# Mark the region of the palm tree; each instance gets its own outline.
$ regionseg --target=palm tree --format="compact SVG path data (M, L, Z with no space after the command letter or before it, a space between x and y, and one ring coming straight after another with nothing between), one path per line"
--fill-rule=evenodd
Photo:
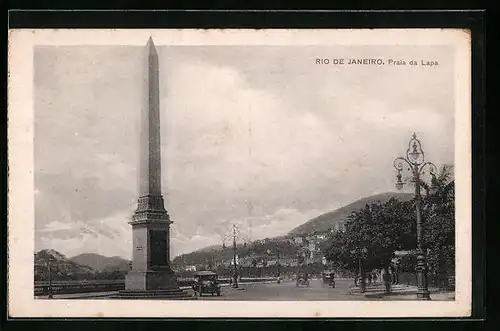
M453 169L453 165L443 165L437 175L435 174L432 175L431 184L421 180L421 185L426 193L426 197L431 198L433 204L449 206L450 204L454 204L455 192L454 188Z
M425 222L425 241L429 249L428 262L430 269L430 274L435 276L435 284L443 282L441 278L454 271L455 249L455 184L453 176L453 167L449 165L443 165L437 175L433 176L431 184L426 183L422 183L422 186L426 192L426 196L423 200L423 211Z

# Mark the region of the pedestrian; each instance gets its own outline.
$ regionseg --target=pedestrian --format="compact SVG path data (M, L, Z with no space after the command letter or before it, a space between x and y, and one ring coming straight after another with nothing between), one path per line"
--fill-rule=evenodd
M377 272L373 272L372 279L373 277L373 282L376 283L377 281Z
M392 285L396 284L395 269L393 264L391 264L390 267L391 283Z
M390 275L388 271L389 270L384 270L383 277L383 279L385 287L385 293L390 293L391 289Z
M372 282L372 274L370 273L367 274L368 283L371 284Z

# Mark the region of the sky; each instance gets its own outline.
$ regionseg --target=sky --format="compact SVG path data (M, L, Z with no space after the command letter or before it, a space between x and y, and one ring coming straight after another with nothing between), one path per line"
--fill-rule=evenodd
M404 155L411 135L416 131L428 159L437 165L454 163L454 96L453 49L445 47L429 46L157 46L159 55L162 158L162 188L166 207L173 221L171 233L171 257L211 245L220 245L233 223L238 224L243 237L254 240L281 235L312 218L372 194L394 191L395 171L392 164L395 157ZM144 46L37 46L34 55L35 73L35 250L51 248L69 256L87 252L130 258L132 251L130 218L137 204L140 122L140 112L143 99L142 78ZM316 64L316 58L372 58L438 61L438 66L383 66L361 65L345 66Z

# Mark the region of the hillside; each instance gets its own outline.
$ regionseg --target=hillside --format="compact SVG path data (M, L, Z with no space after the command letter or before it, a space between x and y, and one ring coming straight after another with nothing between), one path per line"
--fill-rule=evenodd
M73 257L69 259L81 265L87 266L97 271L102 272L104 271L109 272L117 270L120 271L125 271L129 270L129 261L120 257L116 256L112 257L108 257L93 253L84 253Z
M53 278L58 278L59 276L78 275L90 275L95 273L94 269L88 266L77 263L68 259L62 254L54 250L48 249L37 252L34 256L34 267L35 278L44 279L48 279L48 265L51 265L52 275Z
M214 251L218 250L222 250L222 244L218 245L214 245L203 247L194 251L190 252L193 253L197 252L201 253Z
M345 219L353 212L362 208L367 204L378 201L385 202L393 198L405 201L413 199L413 194L409 193L384 193L363 198L345 206L312 219L292 230L286 235L270 238L264 243L257 241L251 242L245 247L238 247L238 255L242 257L251 256L266 256L265 252L269 250L274 252L278 246L282 258L295 256L299 247L286 241L286 239L299 234L307 234L317 231L326 231L331 228L337 223ZM210 246L189 253L183 254L172 260L173 264L177 266L213 264L219 263L223 260L229 260L233 257L232 247L230 246L223 249L221 246Z
M367 204L379 201L382 202L386 202L391 198L395 198L403 201L407 201L413 199L413 194L409 193L390 193L385 193L371 196L360 199L352 203L330 212L324 214L312 219L290 231L289 234L294 235L310 233L316 231L326 231L347 217L353 212L362 208Z

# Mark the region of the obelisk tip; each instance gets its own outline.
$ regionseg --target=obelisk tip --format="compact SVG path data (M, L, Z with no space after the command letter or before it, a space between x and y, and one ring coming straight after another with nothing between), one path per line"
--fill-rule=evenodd
M153 47L155 46L153 40L151 36L150 36L148 40L147 45L151 47L151 46Z

